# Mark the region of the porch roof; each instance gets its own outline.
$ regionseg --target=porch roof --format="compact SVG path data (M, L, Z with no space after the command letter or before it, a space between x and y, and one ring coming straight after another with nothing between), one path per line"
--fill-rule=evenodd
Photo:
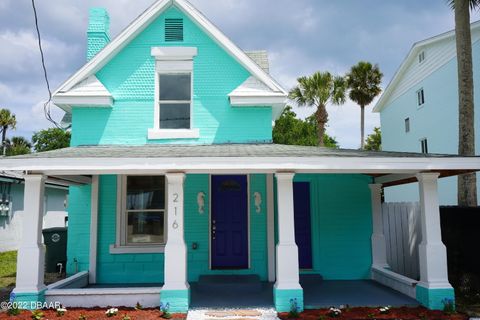
M144 145L140 146L114 145L79 146L39 153L4 158L0 160L0 170L17 170L29 173L41 173L51 176L85 175L102 174L161 174L167 172L183 171L189 173L270 173L288 171L299 173L356 173L367 174L373 177L375 182L388 186L416 181L415 174L421 172L437 172L443 177L480 170L480 157L463 157L451 155L392 152L373 152L369 151L271 144L227 144L205 145Z

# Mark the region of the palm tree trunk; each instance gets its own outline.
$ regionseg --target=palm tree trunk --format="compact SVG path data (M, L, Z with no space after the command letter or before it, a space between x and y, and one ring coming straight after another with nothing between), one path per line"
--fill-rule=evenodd
M361 112L361 145L360 143L361 149L364 149L364 127L365 127L364 123L365 113L365 109L364 111L365 106L361 105L360 104Z
M6 126L5 125L2 129L2 153L4 157L6 154L6 132L8 127Z
M466 156L471 156L475 155L474 109L473 79L472 58L472 51L470 25L470 12L469 1L461 0L455 0L455 20L458 78L459 108L459 136L458 149L459 155ZM458 178L458 205L463 206L477 206L476 173L459 175Z
M321 104L317 106L316 116L317 122L317 130L318 146L320 147L324 147L324 139L323 139L325 132L325 126L328 121L328 115L326 111L326 106L322 104Z

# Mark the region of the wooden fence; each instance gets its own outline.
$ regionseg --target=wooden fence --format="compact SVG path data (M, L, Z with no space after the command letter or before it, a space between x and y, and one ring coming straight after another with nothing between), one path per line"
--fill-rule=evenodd
M420 213L419 202L404 203L382 203L383 224L387 250L387 261L393 271L409 278L419 280L418 244L421 240Z

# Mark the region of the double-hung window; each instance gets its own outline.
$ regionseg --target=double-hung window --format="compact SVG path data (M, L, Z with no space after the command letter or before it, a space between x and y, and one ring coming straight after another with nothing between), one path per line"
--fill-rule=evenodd
M153 47L151 53L155 60L155 80L154 127L148 130L148 139L186 139L199 138L199 132L198 128L194 128L193 116L193 59L197 54L197 48L193 47Z
M161 252L166 241L166 206L165 201L166 195L165 176L138 176L119 176L118 190L117 223L117 237L116 244L111 246L110 253L148 252Z
M170 73L160 73L159 76L159 129L191 129L191 80L192 76L191 73L180 73L176 74Z

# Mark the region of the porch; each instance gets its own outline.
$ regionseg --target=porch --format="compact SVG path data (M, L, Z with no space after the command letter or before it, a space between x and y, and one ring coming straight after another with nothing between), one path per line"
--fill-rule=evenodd
M372 280L324 280L318 276L312 277L308 275L300 277L300 284L303 289L303 296L305 309L325 308L335 306L347 305L352 307L361 306L369 307L386 306L398 307L405 306L413 307L419 305L418 301L393 289ZM88 284L88 272L83 272L47 287L46 302L62 301L65 306L72 307L100 307L134 305L138 302L145 307L159 307L162 284L153 283L148 284ZM275 283L258 281L245 286L237 285L245 278L239 276L235 281L227 282L224 277L220 282L209 280L204 283L194 282L190 283L190 309L262 308L274 308L273 289Z
M340 304L358 305L411 304L413 299L430 308L441 308L441 299L453 297L453 290L447 279L445 248L441 242L438 215L437 178L477 170L480 166L479 159L407 154L375 153L288 146L261 145L208 146L80 147L20 157L1 161L11 170L25 170L29 172L25 179L26 187L31 198L25 202L25 211L32 223L24 226L26 236L19 252L16 299L46 300L68 296L73 306L75 296L92 296L92 303L107 304L110 296L130 298L125 304L134 305L138 301L146 306L168 301L175 313L213 300L205 300L217 290L198 293L196 283L201 275L258 275L262 281L260 295L244 294L253 299L242 303L269 300L278 311L289 311L291 299L297 299L300 308ZM70 273L83 273L88 282L81 288L48 287L43 286L43 248L40 237L43 190L45 179L55 179L68 182L77 188L75 204L89 203L79 210L82 221L72 218L70 225L81 226L74 243L80 248L70 260L77 264L68 266ZM386 262L385 243L381 218L381 188L416 180L420 183L423 240L420 247L421 281L406 278L390 271ZM249 241L246 259L229 266L224 263L219 269L212 258L212 241L215 237L211 206L211 175L245 176L250 187L243 195L248 201L244 208L248 214L248 225L239 231L247 231ZM165 231L152 237L166 239L163 246L121 246L131 231L121 228L122 203L115 195L126 187L119 176L146 176L163 176L165 181L165 209ZM312 238L320 234L323 238L311 242L311 261L299 249L306 241L296 238L300 220L294 214L299 203L309 203L314 212L328 212L327 216L312 216ZM311 182L312 197L302 202L295 201L294 182ZM312 263L310 273L323 275L326 280L306 282L301 278L303 264ZM160 287L141 287L121 286L124 282L148 283L153 281L164 284ZM238 186L229 182L226 189L243 190L241 178ZM214 299L218 305L232 293L226 293ZM393 293L391 288L404 294Z

